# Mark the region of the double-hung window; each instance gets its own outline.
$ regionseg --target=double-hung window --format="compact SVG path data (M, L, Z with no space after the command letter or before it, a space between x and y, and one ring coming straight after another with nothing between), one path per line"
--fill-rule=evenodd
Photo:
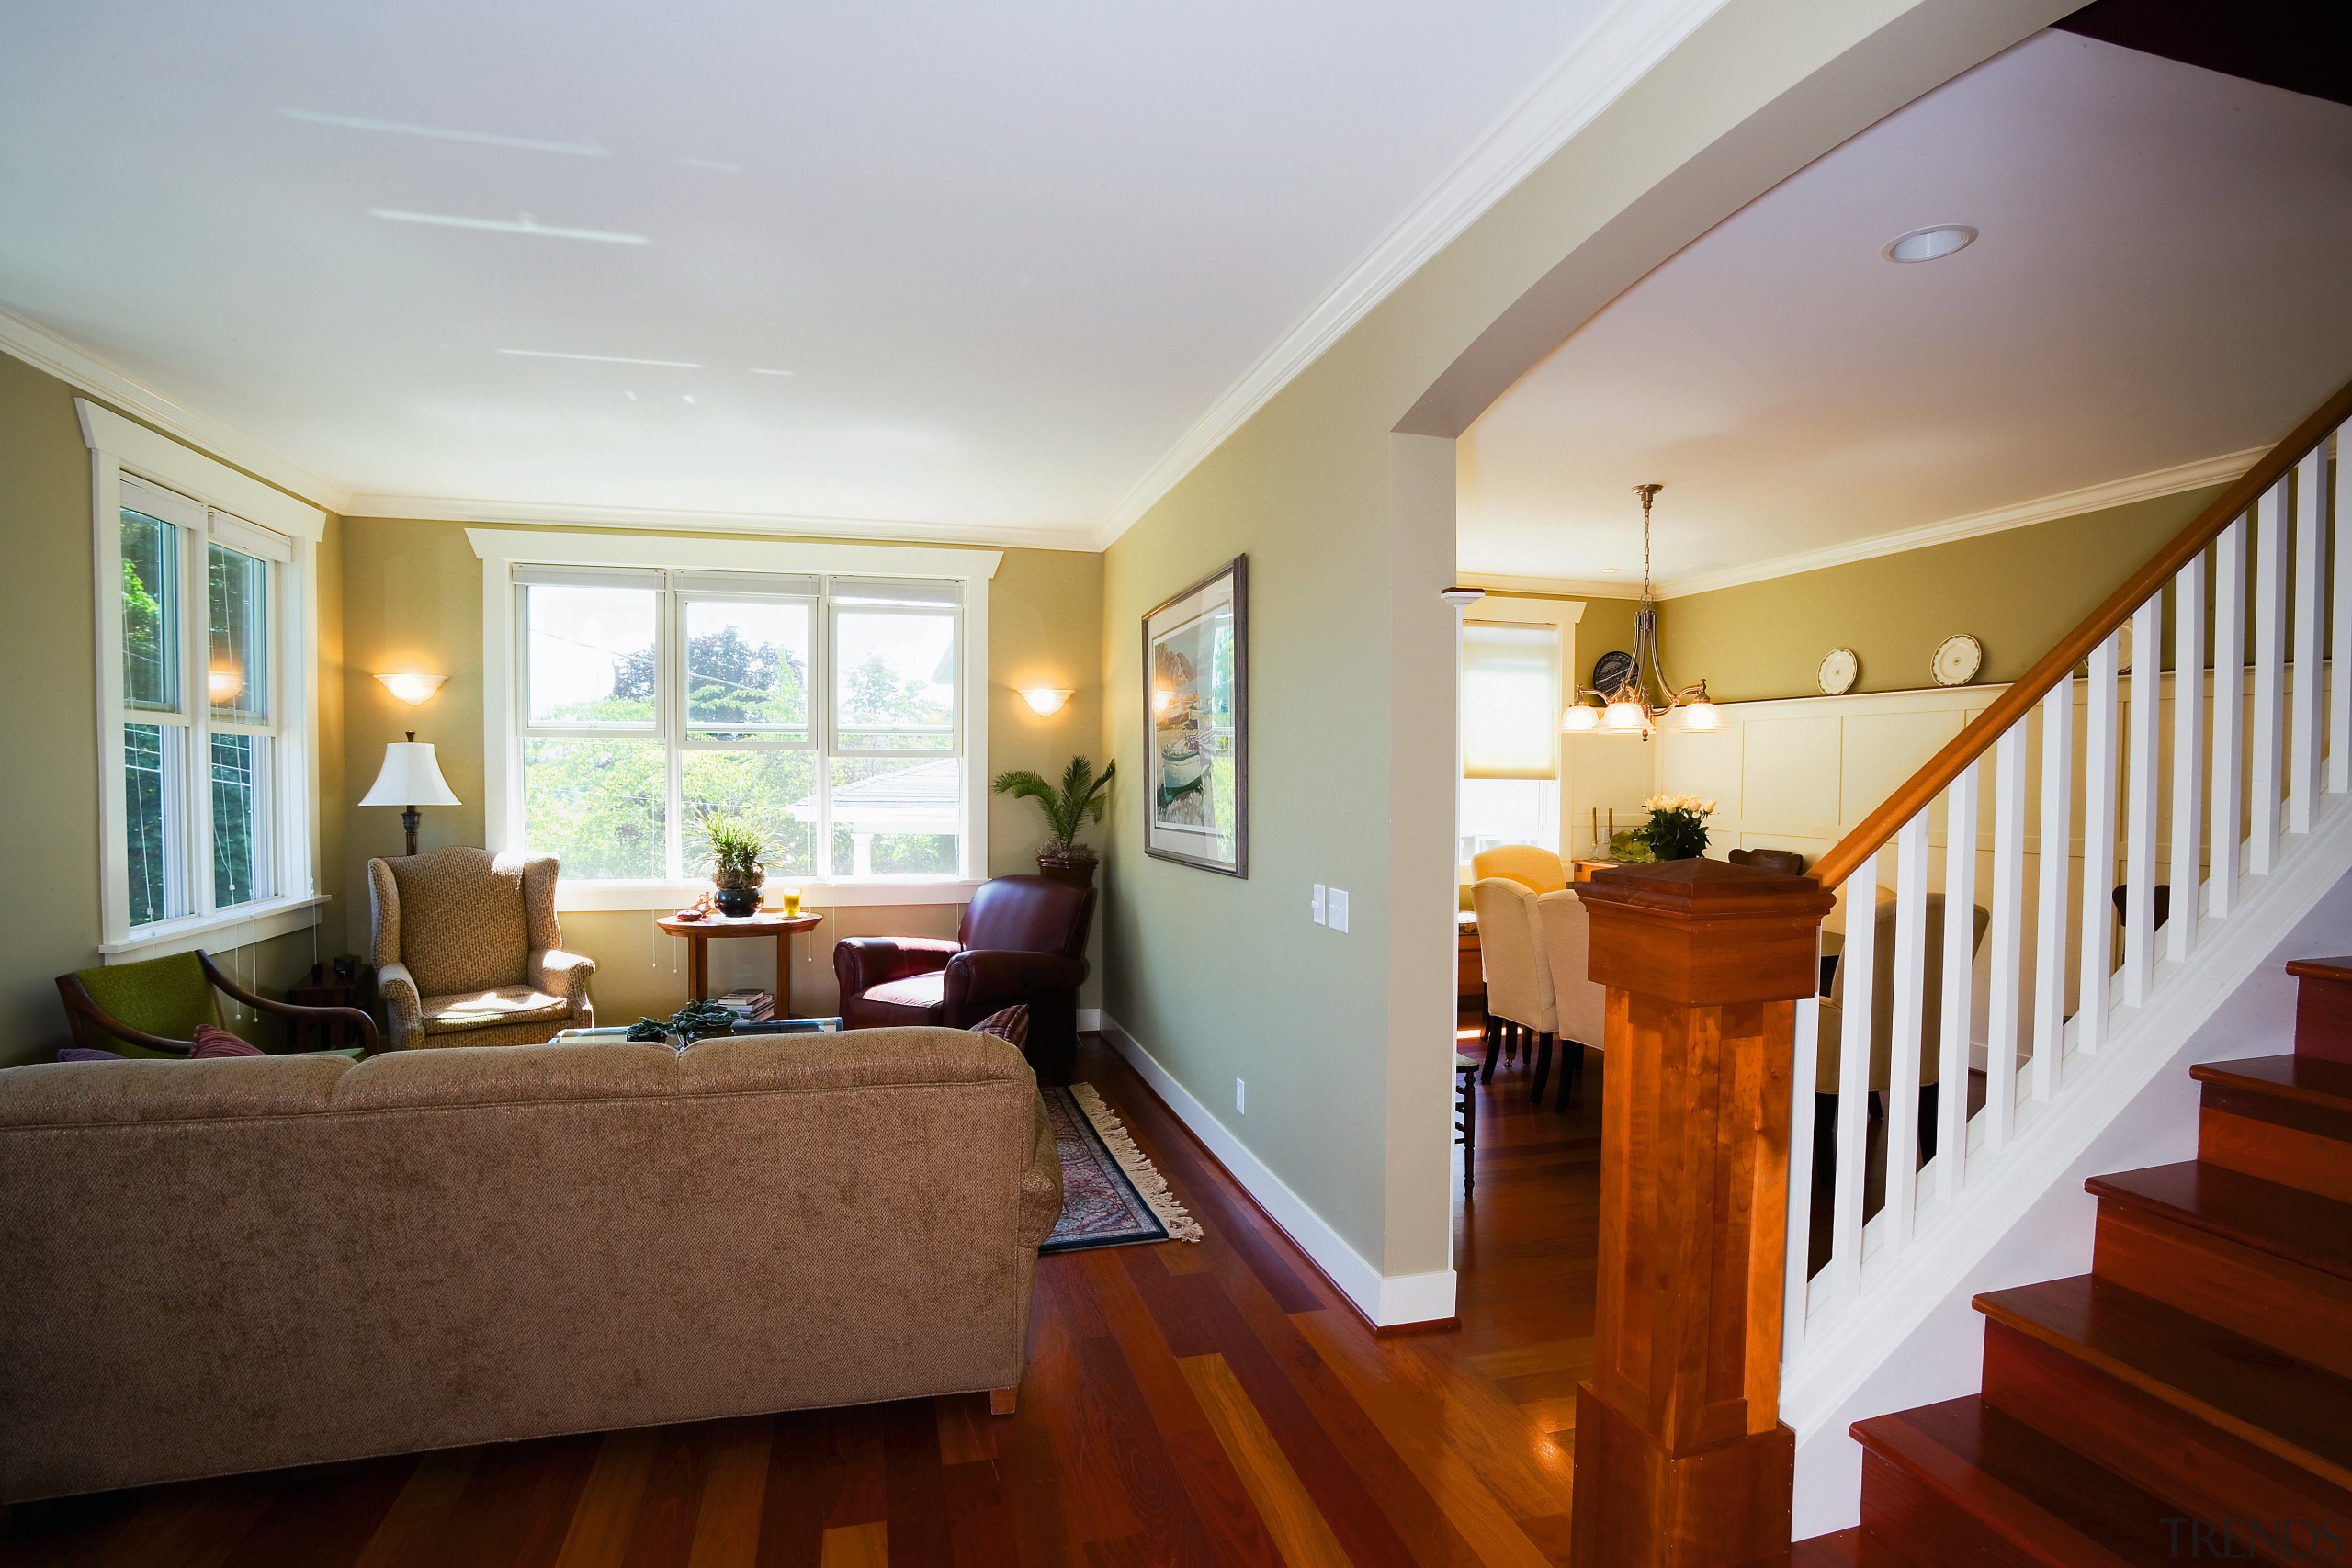
M170 933L187 934L311 894L307 795L301 746L303 682L288 669L289 628L300 613L295 540L135 475L116 474L111 537L101 536L97 552L113 624L101 680L107 780L108 947L131 948Z
M701 824L715 814L743 821L762 835L769 876L817 881L870 878L962 879L973 874L966 584L957 579L625 566L515 563L510 568L514 639L511 841L560 856L566 883L691 883L711 869Z

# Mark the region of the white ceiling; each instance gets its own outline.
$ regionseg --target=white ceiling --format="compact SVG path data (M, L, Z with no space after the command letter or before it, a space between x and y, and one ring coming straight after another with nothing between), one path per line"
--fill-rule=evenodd
M90 0L0 8L0 304L356 493L922 523L935 528L1091 535L1132 484L1591 27L1613 0L1177 0L784 6L707 0L322 5L313 0ZM590 231L644 243L402 221L380 210ZM693 368L518 355L502 349L683 362Z
M1761 574L1769 563L2272 444L2352 374L2352 109L2062 33L2042 33L1921 99L1802 171L1688 247L1596 316L1487 412L1461 443L1459 561L1464 572L1587 581L1634 592L1641 568L1637 481L1658 480L1655 572L1679 588ZM1898 266L1878 254L1897 235L1939 222L1979 227L1976 244L1938 262Z

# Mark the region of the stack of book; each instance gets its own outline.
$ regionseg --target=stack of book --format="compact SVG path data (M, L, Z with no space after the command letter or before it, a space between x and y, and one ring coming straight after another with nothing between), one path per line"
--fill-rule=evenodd
M739 989L715 998L718 1004L726 1008L742 1021L766 1021L775 1015L775 998L765 991Z

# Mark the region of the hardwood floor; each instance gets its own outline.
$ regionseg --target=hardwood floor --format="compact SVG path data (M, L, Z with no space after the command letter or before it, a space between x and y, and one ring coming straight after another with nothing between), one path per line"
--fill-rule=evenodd
M1526 1066L1506 1067L1482 1093L1476 1201L1457 1203L1460 1328L1379 1338L1225 1175L1120 1059L1090 1038L1080 1075L1100 1088L1208 1233L1203 1242L1068 1253L1039 1261L1030 1363L1016 1416L992 1420L980 1395L565 1438L154 1488L14 1508L0 1531L0 1565L288 1568L875 1568L1243 1563L1265 1568L1428 1563L1536 1568L1566 1562L1575 1382L1589 1360L1601 1058L1591 1055L1581 1106L1564 1115L1526 1103Z

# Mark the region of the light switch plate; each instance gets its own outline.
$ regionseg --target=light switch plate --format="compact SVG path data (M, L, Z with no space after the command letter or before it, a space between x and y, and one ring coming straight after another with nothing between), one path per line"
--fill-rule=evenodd
M1312 886L1311 907L1311 918L1317 925L1327 924L1327 889L1325 885L1317 884Z
M1328 923L1330 929L1344 933L1349 930L1349 895L1346 890L1334 887L1329 889L1327 901Z

